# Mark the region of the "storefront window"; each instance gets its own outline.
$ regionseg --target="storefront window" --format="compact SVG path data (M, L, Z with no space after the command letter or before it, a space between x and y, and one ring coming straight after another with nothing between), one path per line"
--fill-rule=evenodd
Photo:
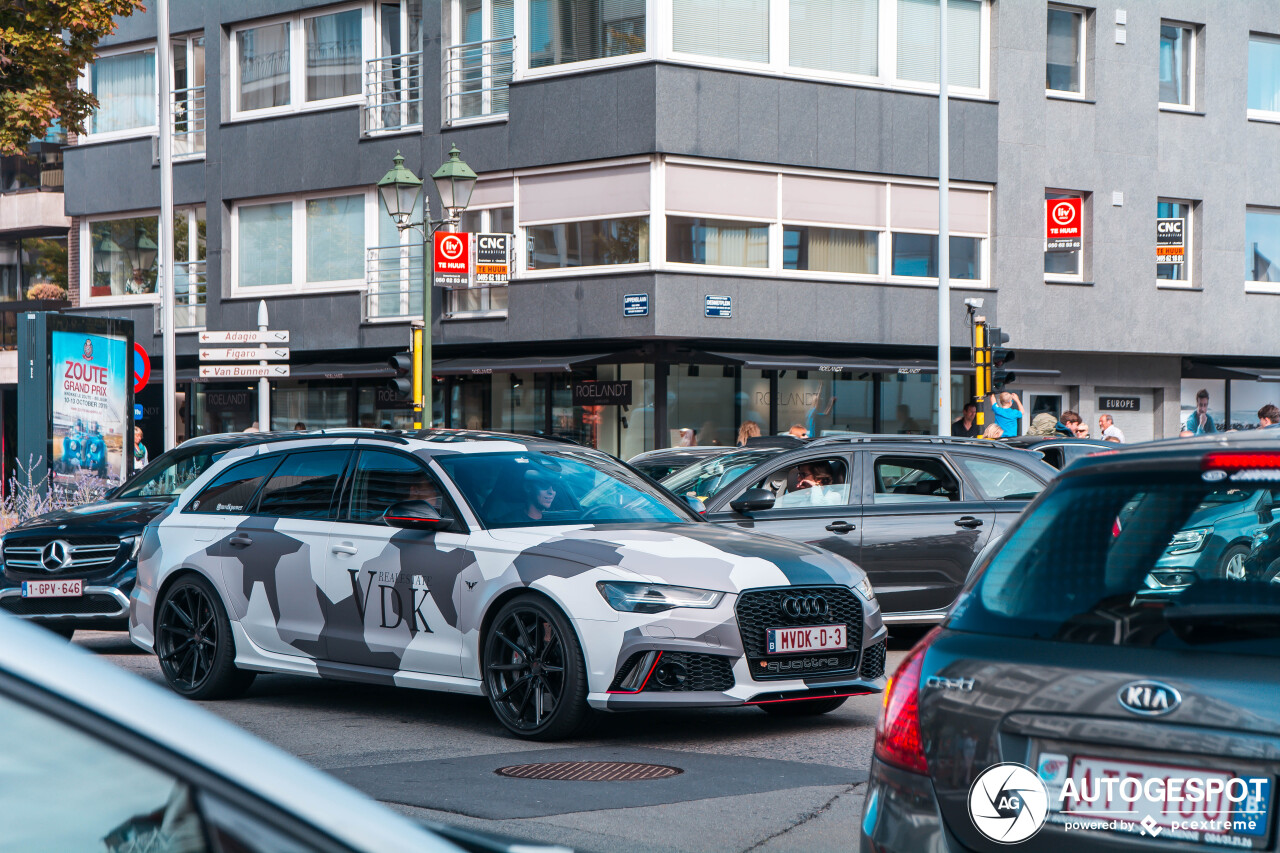
M761 435L768 435L770 430L771 388L770 375L763 370L747 369L740 369L741 382L737 397L738 428L748 421L753 422L759 430Z
M214 387L195 385L194 434L201 435L244 431L258 420L257 389L231 386Z
M916 374L880 374L881 390L882 432L888 434L940 435L937 423L937 387L938 377L936 373L920 373ZM950 409L958 415L965 401L964 378L960 376L952 376Z
M493 428L500 431L536 435L545 433L545 412L547 388L547 374L535 374L531 372L495 374L491 377L491 410L493 418Z
M805 425L811 437L849 433L874 433L874 378L869 374L856 375L845 373L818 373L821 390L820 399L811 410ZM816 374L809 372L810 378Z
M735 412L735 368L718 365L681 365L671 365L668 377L667 397L669 434L668 443L672 446L735 446L738 427Z
M318 386L313 383L272 383L271 416L271 429L277 430L341 428L351 426L351 400L352 388L348 385L340 387Z

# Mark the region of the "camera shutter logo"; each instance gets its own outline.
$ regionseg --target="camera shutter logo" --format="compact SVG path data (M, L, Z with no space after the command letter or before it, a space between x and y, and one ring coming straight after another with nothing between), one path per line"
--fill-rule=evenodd
M1045 824L1048 814L1048 794L1045 784L1038 774L1027 766L1015 763L1000 763L989 768L976 778L971 788L968 801L969 813L974 826L983 836L997 843L1014 844L1031 839Z

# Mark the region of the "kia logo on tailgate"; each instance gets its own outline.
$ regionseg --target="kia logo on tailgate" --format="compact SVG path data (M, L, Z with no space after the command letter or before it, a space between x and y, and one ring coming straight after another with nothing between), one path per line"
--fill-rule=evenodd
M1122 686L1117 695L1118 701L1126 709L1133 713L1145 716L1158 716L1170 713L1181 704L1181 696L1175 688L1157 681L1136 681Z

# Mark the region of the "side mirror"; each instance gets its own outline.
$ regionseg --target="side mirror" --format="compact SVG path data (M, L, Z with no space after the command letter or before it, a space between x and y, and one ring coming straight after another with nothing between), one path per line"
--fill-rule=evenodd
M1264 505L1259 511L1259 521L1263 524L1271 524L1274 519L1274 507L1269 505Z
M744 514L771 509L774 505L775 499L773 493L766 489L760 488L753 488L747 490L739 499L730 503L731 508L738 513Z
M425 500L407 500L389 506L383 515L384 522L391 526L408 529L433 531L445 530L453 524L453 518L443 517Z

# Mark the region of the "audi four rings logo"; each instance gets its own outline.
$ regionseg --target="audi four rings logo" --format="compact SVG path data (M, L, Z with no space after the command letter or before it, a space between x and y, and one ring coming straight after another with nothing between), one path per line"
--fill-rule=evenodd
M445 237L441 242L441 253L447 260L456 260L462 256L464 249L464 243L460 238L451 235Z
M49 572L57 571L70 563L70 547L66 541L56 540L47 544L41 551L41 563L44 569Z
M780 603L780 609L784 614L793 618L824 615L829 614L829 607L825 596L814 594L812 595L791 595L784 597Z

